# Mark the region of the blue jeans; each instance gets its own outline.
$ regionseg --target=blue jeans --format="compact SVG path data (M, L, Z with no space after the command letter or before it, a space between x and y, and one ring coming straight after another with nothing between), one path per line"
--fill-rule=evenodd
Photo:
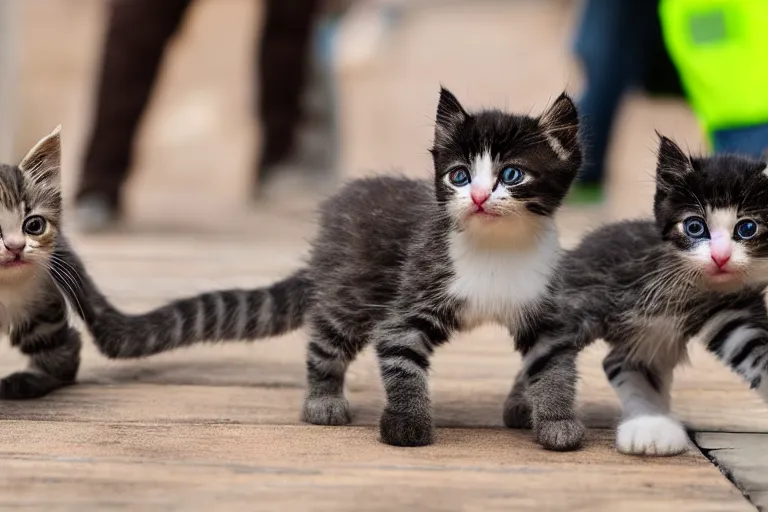
M586 146L585 164L582 169L580 180L585 183L602 183L607 150L616 112L622 98L627 91L641 83L654 46L661 36L658 14L658 0L587 0L578 29L574 49L583 65L586 79L586 88L578 103Z
M712 139L715 153L737 153L747 155L757 159L766 158L765 152L768 151L768 124L754 125L756 126L714 131Z

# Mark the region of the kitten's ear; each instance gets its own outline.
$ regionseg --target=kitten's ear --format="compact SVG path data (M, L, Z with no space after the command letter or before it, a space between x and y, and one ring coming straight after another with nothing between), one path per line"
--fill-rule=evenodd
M657 183L668 183L673 182L681 176L693 171L692 163L689 157L670 139L656 132L660 140L659 145L657 163Z
M579 144L579 118L576 106L567 93L563 92L547 110L539 117L538 121L553 149L560 159L566 160L580 149Z
M436 135L439 135L451 129L457 124L465 120L468 116L468 114L454 95L450 91L443 87L441 87L439 100L437 108L436 119Z
M31 180L36 183L58 184L60 180L61 158L61 144L60 139L61 125L59 125L48 135L40 140L27 154L18 166L22 172Z

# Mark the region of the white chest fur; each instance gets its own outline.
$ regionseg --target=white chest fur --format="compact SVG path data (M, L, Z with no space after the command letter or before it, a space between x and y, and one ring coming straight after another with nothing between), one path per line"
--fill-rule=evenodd
M39 299L45 288L42 277L31 277L33 278L20 282L7 283L5 282L0 282L0 330L7 333L11 325L24 319L30 307L35 301Z
M512 328L518 325L524 307L543 295L560 254L560 248L556 229L551 225L535 243L524 249L479 247L461 233L452 234L449 249L456 276L449 288L449 294L465 302L466 307L462 314L462 327L466 329L490 322L497 323Z

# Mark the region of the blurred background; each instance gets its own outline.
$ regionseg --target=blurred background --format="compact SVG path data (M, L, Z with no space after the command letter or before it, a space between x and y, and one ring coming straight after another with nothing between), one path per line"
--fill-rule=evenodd
M132 231L206 231L243 233L278 213L303 216L312 212L317 198L330 192L338 181L374 172L395 171L423 177L431 176L430 147L438 88L443 83L468 107L495 106L518 112L538 113L564 89L580 98L585 88L584 66L573 51L584 3L573 0L426 0L314 2L303 87L303 122L296 137L303 155L275 165L274 179L263 185L255 176L263 170L263 121L259 116L259 98L266 81L257 74L260 46L266 38L267 2L250 0L208 0L155 2L123 0L111 3L133 13L123 14L123 25L135 27L124 38L158 31L159 13L136 14L141 4L190 4L179 21L159 66L158 77L138 126L130 174L120 193L120 229ZM111 92L112 117L104 115L96 123L100 78L110 17L110 2L99 0L0 0L0 125L2 160L17 162L32 144L59 123L63 124L65 192L70 206L78 192L79 178L88 161L99 163L110 156L89 155L89 145L116 144L109 134L125 130L121 105L138 103L120 96L118 84L136 79L118 50L115 92ZM604 199L569 206L562 222L568 224L567 238L605 219L650 213L657 129L692 150L706 151L699 127L683 100L674 96L650 97L641 87L621 96L607 154ZM281 61L278 55L270 73L273 89L294 87L273 74L299 66L293 57ZM292 24L312 2L284 0Z

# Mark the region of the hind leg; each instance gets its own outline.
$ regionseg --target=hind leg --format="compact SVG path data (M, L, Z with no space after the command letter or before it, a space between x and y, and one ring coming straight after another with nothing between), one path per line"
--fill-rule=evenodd
M36 325L34 330L27 333L23 340L14 340L23 353L31 357L28 370L14 373L0 380L0 399L30 399L42 397L59 388L74 383L80 363L81 340L78 332L66 324L58 326L42 324Z
M525 395L530 405L531 421L538 442L547 449L558 451L574 450L580 447L584 439L585 429L582 423L577 419L575 411L576 387L577 379L576 360L578 353L578 347L568 339L561 337L544 337L525 355L523 372L526 380Z
M531 408L526 396L527 384L525 371L521 370L518 374L512 389L505 401L503 412L503 420L506 426L510 428L521 429L528 429L532 428Z
M351 421L349 406L343 391L345 374L348 366L354 359L363 346L359 341L348 337L337 329L328 319L320 318L311 321L310 340L308 344L307 363L308 389L302 412L302 421L320 425L345 425Z

